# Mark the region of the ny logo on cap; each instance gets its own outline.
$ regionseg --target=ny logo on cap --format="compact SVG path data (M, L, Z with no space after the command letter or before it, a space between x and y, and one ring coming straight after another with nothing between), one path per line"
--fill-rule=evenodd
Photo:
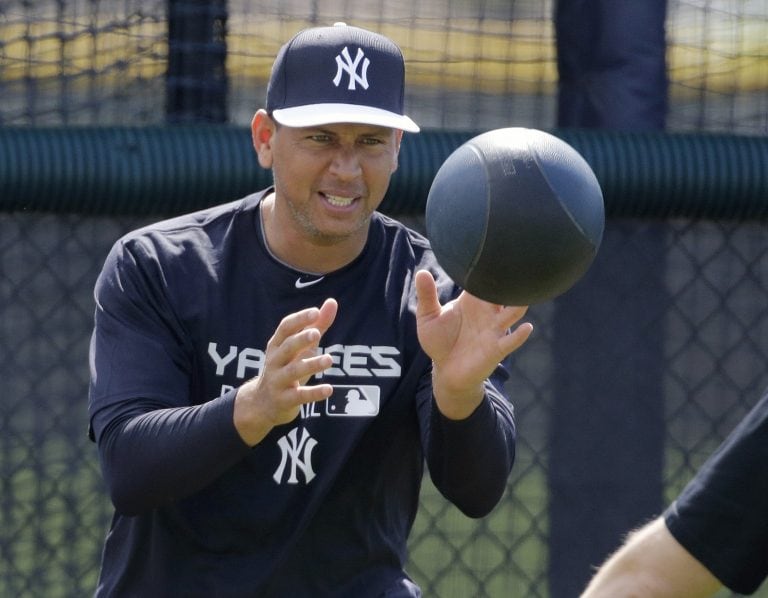
M346 72L349 76L348 90L356 90L356 83L359 83L364 89L368 89L367 72L370 62L369 58L364 58L364 54L361 48L358 48L356 56L353 62L347 47L345 47L340 54L335 57L337 65L337 71L333 81L334 85L338 87L341 81L343 73ZM358 74L358 67L362 65L362 73Z

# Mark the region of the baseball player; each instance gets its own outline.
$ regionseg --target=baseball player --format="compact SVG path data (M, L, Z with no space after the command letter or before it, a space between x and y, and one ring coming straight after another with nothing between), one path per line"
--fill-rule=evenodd
M96 309L91 348L90 425L115 513L104 546L97 596L245 597L250 596L421 596L420 590L405 571L407 538L416 514L424 464L441 493L469 517L482 517L492 510L504 492L515 455L514 411L503 389L506 357L525 342L533 328L521 320L527 308L492 305L460 291L439 267L424 237L376 211L395 172L403 131L418 132L418 126L403 113L404 65L400 49L385 36L339 23L301 31L280 50L272 70L265 107L252 118L252 138L259 164L273 171L274 185L237 201L154 224L128 234L113 246L95 287ZM352 396L363 397L367 408L346 409Z
M702 467L662 515L629 535L625 543L598 571L583 594L582 598L614 598L640 596L651 598L676 597L701 598L713 595L725 586L736 593L748 595L757 591L768 574L768 508L766 504L768 489L768 394L766 393Z

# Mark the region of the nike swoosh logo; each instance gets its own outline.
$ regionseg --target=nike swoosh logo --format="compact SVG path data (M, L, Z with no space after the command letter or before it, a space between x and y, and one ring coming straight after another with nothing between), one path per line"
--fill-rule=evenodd
M312 280L304 281L299 277L295 282L295 288L299 289L311 286L319 282L324 279L324 275L320 277Z

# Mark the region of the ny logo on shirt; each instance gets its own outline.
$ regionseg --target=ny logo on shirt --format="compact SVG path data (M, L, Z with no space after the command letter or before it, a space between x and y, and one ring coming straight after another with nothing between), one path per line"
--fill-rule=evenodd
M332 83L338 88L343 74L345 72L349 75L348 90L356 90L356 83L359 83L364 89L368 89L367 72L370 62L369 58L365 58L362 63L362 72L358 74L358 68L360 61L364 58L364 54L361 48L358 48L356 56L353 62L347 47L345 47L340 55L336 55L337 71Z
M273 476L276 483L281 484L287 467L290 462L290 473L287 479L287 484L298 484L297 470L301 470L304 475L305 483L309 483L315 476L311 463L312 452L317 443L315 439L311 438L306 429L301 428L301 437L297 438L299 428L295 428L279 439L277 444L281 450L281 461Z

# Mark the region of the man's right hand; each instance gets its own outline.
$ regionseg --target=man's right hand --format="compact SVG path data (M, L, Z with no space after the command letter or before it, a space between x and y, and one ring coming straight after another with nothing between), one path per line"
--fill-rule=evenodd
M244 383L237 391L234 410L234 424L243 441L250 446L254 446L264 438L273 427L293 421L298 415L302 405L323 400L329 397L333 390L331 384L305 385L311 377L331 367L332 357L326 354L318 354L319 341L336 318L338 303L333 299L326 299L320 308L308 308L284 317L267 344L264 366L260 375Z

